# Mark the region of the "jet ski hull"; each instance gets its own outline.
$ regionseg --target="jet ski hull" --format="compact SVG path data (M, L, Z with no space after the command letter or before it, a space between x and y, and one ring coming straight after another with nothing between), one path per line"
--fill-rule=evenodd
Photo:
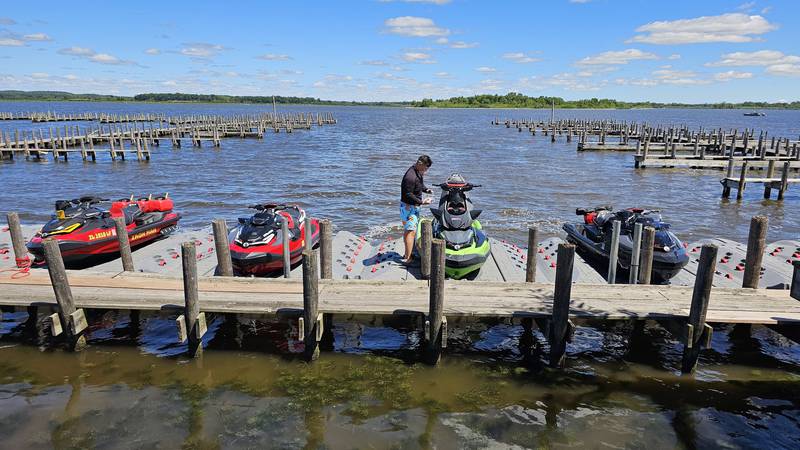
M668 252L658 251L653 251L653 264L651 282L656 283L662 283L667 282L679 273L688 262L688 255L682 247ZM567 241L576 245L581 255L591 259L606 266L610 263L610 256L603 242L596 242L585 235L583 225L568 223L562 226L567 235ZM618 252L618 267L629 271L632 252L632 244L628 236L621 236Z
M236 227L229 236L230 243L230 250L234 274L242 276L264 276L273 275L283 271L283 248L282 239L279 235L268 244L244 246L234 241L240 227ZM304 225L301 229L300 239L292 239L289 244L290 266L294 266L302 261L302 257L305 246L306 232ZM317 247L319 243L319 222L316 218L311 220L312 228L311 237L312 247Z
M488 258L491 252L491 246L490 242L481 229L479 221L475 220L473 226L473 231L478 238L472 241L471 245L461 247L457 249L445 241L445 275L450 278L455 279L461 279L469 276L480 270L482 266ZM421 245L421 221L416 236L417 246ZM443 238L439 235L433 235L434 238Z
M119 257L119 244L114 225L106 222L104 226L88 228L82 227L71 233L46 236L57 240L66 269L72 269L84 268ZM174 231L181 216L177 213L171 212L166 214L158 221L137 226L135 222L128 225L127 229L130 242L132 248L137 248L170 234ZM43 240L42 235L36 234L27 245L28 251L35 255L34 264L45 264Z

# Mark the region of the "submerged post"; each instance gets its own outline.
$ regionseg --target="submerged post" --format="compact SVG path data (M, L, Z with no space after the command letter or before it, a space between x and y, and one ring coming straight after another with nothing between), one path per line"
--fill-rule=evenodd
M612 232L611 245L609 257L609 263L607 277L608 284L616 284L616 275L618 256L619 240L621 228L621 222L617 220L612 221Z
M445 250L444 241L440 239L433 239L431 246L431 270L429 287L429 311L425 325L425 361L430 364L435 364L439 361L442 347L446 345L446 336L443 336L443 313L445 278Z
M559 367L563 365L567 342L571 333L572 326L569 320L569 308L571 293L573 268L575 251L575 245L565 243L558 245L556 274L550 330L550 367Z
M651 283L653 261L655 241L655 228L649 226L644 228L644 233L642 243L642 251L640 259L639 278L639 284L647 285Z
M196 247L194 242L185 242L181 245L184 294L185 304L183 317L185 322L185 329L188 342L188 355L192 357L199 356L202 352L202 345L201 338L204 330L199 329L198 319L200 315L199 304L198 285L196 260Z
M536 282L536 268L538 245L538 229L535 227L530 227L528 231L528 245L526 261L526 282Z
M214 238L215 248L217 259L218 275L223 276L233 276L233 271L228 236L228 231L225 219L220 218L212 220L212 226Z
M291 269L290 248L290 238L287 220L281 220L282 251L283 270L284 278L289 278Z
M19 268L29 265L30 259L28 256L28 252L26 248L18 214L15 212L11 212L7 214L7 221L11 237L13 250L15 255L16 266Z
M639 272L640 258L640 253L642 241L642 223L636 223L634 227L633 241L633 245L631 253L631 258L629 270L629 284L637 284Z
M431 252L432 230L432 222L429 220L423 220L421 223L421 231L420 244L421 242L420 255L421 261L420 268L422 279L429 279L431 272Z
M125 219L122 217L114 217L113 219L119 247L120 256L124 272L131 272L135 270L131 252L130 242L125 223Z
M768 224L768 220L766 216L755 216L751 218L745 263L744 274L742 283L742 287L754 289L758 288L760 277Z
M715 271L718 247L713 244L705 244L702 248L693 291L689 316L686 331L682 360L682 373L691 373L695 368L700 351L704 346L706 340L710 339L711 328L705 324L705 320Z
M332 264L332 236L331 223L328 219L319 221L320 231L320 256L321 278L324 279L333 279Z
M61 328L66 335L67 344L70 351L80 351L86 344L85 338L81 333L87 326L83 310L78 310L75 306L72 294L58 242L52 238L44 239L44 249L49 275L59 309L57 319L53 317L54 321L59 320L58 328L53 324L54 329Z
M305 361L312 361L318 359L319 355L319 342L322 336L322 329L323 323L321 315L318 311L319 295L318 279L316 255L313 251L305 250L303 256L303 320L304 324L303 328L304 354Z

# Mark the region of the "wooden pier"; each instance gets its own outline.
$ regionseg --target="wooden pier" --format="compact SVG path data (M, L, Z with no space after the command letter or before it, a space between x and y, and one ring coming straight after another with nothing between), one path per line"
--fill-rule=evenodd
M313 125L321 126L337 123L332 114L268 114L237 116L190 116L166 117L155 115L116 116L96 115L89 119L99 123L82 128L77 126L51 127L46 130L41 129L7 132L0 136L0 159L14 159L17 155L29 160L41 160L50 155L53 160L67 160L73 156L80 156L82 160L96 161L99 154L109 154L111 161L135 157L139 161L149 161L151 157L151 148L160 146L161 140L168 138L174 148L182 148L182 140L187 138L193 147L201 147L204 141L215 147L220 147L222 138L262 138L267 130L291 133L296 130L310 130Z
M707 242L699 247L691 286L658 286L639 284L576 283L576 256L573 244L560 243L555 251L553 283L537 281L537 262L527 258L520 271L528 281L486 281L444 280L444 241L430 239L430 249L421 251L428 280L334 278L335 249L351 248L355 255L363 249L353 242L333 246L329 223L323 221L320 246L317 250L306 249L301 267L285 279L241 278L211 275L229 268L229 253L212 251L227 242L227 226L215 226L214 238L186 240L170 252L181 268L170 276L136 272L133 258L116 268L65 271L57 242L51 239L44 242L48 274L22 266L17 272L0 271L0 307L25 310L36 319L31 322L48 329L56 342L65 344L68 349L79 350L84 344L85 332L91 325L91 310L157 311L176 315L176 339L188 341L187 350L193 357L202 354L201 341L211 314L276 316L293 324L297 340L305 342L304 358L311 360L320 357L318 342L335 317L380 316L403 316L416 318L422 338L422 359L435 364L447 346L448 328L462 322L486 317L520 321L528 335L537 329L549 344L549 364L555 367L564 365L567 345L577 324L604 321L654 321L664 327L683 347L682 372L692 372L702 349L709 346L714 324L755 324L767 326L790 339L800 340L800 246L792 262L789 289L756 289L764 272L755 268L772 266L765 253L766 218L755 217L751 229L751 237L744 260L741 287L715 287L716 275L733 254L727 251L719 259L717 244ZM15 215L9 215L9 224L18 266L25 255L23 232ZM539 248L536 230L531 230L529 248ZM209 254L216 256L216 269L207 264ZM781 245L768 253L780 257ZM365 263L381 254L381 250L373 257L358 258ZM374 268L384 263L376 260Z

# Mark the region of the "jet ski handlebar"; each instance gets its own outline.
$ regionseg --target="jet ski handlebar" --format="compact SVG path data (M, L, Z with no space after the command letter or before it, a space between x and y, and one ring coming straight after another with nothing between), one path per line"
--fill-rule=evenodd
M259 211L261 211L269 209L278 210L282 210L287 209L287 205L282 205L270 203L265 203L267 204L256 204L248 205L248 208L255 209Z
M109 201L111 200L107 198L103 198L95 196L84 196L77 199L70 200L70 202L76 205L85 204L95 204Z
M478 184L466 183L462 184L458 184L440 183L442 184L435 185L446 191L455 190L468 191L474 188L478 187L482 187L482 185Z

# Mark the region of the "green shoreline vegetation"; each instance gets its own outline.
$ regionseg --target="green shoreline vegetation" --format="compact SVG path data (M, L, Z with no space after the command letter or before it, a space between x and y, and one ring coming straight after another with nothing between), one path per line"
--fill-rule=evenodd
M670 108L729 109L800 109L800 101L784 102L763 102L753 101L734 103L729 102L692 104L688 103L628 102L610 99L598 99L566 100L559 97L532 97L517 93L511 92L504 95L485 94L466 97L454 97L447 99L425 99L418 101L388 102L372 102L327 100L311 97L275 96L274 101L282 105L291 104L345 106L385 106L431 108L502 108L547 109L554 105L557 109L625 109ZM0 92L0 101L66 101L111 102L172 103L264 104L272 104L273 96L241 96L206 94L160 93L147 93L130 96L122 96L95 94L76 94L59 91L29 91L5 90Z

